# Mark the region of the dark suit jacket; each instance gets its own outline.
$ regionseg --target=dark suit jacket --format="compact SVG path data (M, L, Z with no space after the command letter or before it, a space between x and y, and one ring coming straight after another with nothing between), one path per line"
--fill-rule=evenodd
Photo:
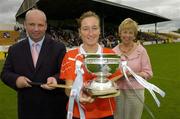
M16 86L16 81L17 77L21 76L25 76L29 78L31 81L35 82L46 83L48 77L53 76L57 79L58 83L61 83L61 80L59 78L60 65L65 54L66 50L65 46L61 43L56 42L52 40L46 36L42 45L37 64L36 68L34 68L31 53L29 44L28 39L22 41L14 45L9 48L8 55L6 60L2 71L1 76L2 81L10 87L16 90L17 90L18 100L18 115L19 119L65 119L66 117L66 109L67 97L64 92L64 89L59 89L51 90L51 91L40 88L40 86L33 86L32 88L28 88L18 89Z

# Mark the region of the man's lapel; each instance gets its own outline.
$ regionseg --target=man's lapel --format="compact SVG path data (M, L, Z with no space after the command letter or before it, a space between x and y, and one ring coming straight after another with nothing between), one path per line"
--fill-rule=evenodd
M26 39L23 46L22 50L24 51L22 55L23 56L25 57L22 59L27 60L27 63L30 68L30 69L34 70L34 67L32 58L31 51L28 39Z

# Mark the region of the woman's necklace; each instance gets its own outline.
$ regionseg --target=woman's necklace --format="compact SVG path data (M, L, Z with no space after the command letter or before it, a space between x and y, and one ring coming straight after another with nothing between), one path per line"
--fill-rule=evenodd
M126 54L127 55L131 53L134 49L135 45L135 43L133 43L131 44L126 46L122 44L119 45L119 48L122 54Z
M97 46L89 47L87 47L83 46L85 47L82 46L85 52L88 53L96 53L99 49L99 45L95 45Z

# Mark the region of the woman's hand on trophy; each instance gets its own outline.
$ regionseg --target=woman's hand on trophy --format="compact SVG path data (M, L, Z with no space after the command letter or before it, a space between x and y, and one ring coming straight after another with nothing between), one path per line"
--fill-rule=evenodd
M95 98L91 97L90 95L83 91L80 92L80 98L79 96L80 102L81 103L83 104L90 103L94 102Z

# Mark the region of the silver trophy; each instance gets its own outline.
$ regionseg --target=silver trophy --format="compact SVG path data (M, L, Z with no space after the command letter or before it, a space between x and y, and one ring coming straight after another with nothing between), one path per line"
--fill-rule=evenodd
M85 66L88 71L89 72L96 75L97 77L93 80L90 81L86 83L84 88L86 92L93 96L103 98L110 97L114 97L120 94L117 87L115 83L107 78L109 76L116 72L116 71L119 67L120 61L120 56L119 56L115 54L110 53L96 54L91 54L87 53L89 54L85 54L85 57L84 62Z

